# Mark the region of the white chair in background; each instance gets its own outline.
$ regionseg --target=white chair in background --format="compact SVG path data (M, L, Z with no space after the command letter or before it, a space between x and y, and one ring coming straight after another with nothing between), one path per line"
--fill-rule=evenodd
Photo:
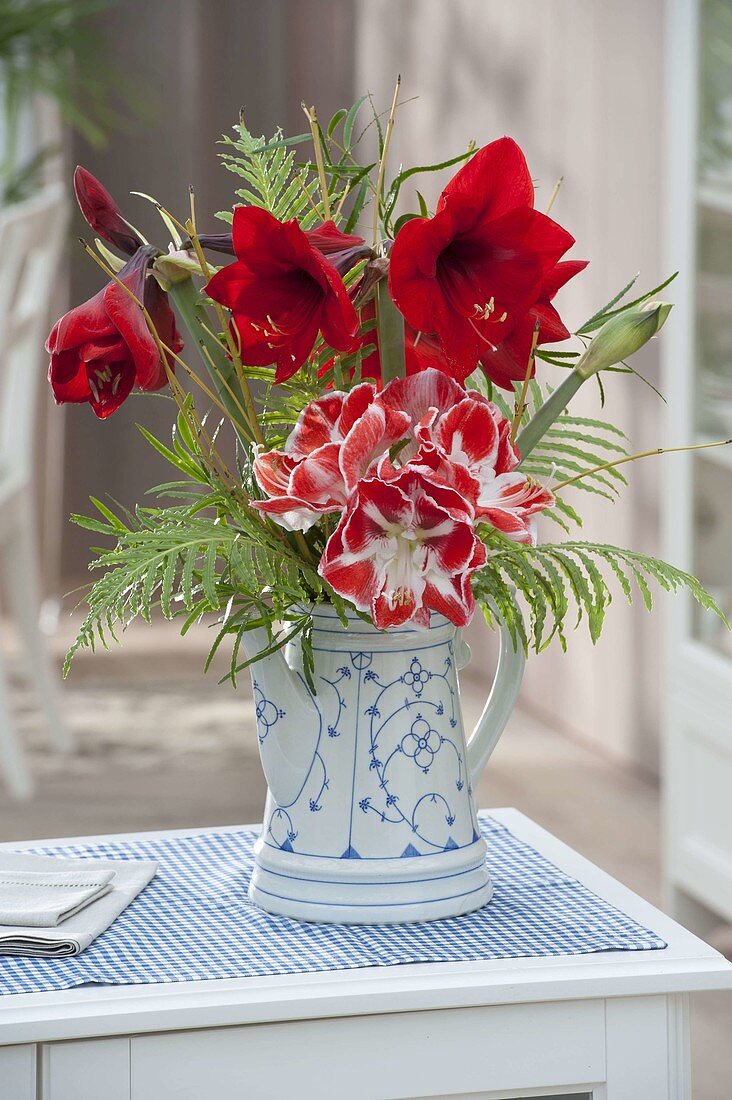
M37 694L49 732L58 750L69 750L71 742L61 716L57 677L39 629L40 571L34 515L33 469L38 401L45 372L44 342L49 324L49 305L58 272L68 213L61 184L50 185L31 199L0 211L0 590L7 599L21 638L24 672ZM0 767L10 792L18 798L28 797L33 786L10 706L6 679L0 652Z

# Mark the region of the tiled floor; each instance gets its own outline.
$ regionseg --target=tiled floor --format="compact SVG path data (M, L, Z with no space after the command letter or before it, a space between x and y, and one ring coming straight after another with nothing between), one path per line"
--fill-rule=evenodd
M76 754L64 759L47 752L29 697L20 687L16 698L37 782L36 796L29 803L11 803L0 787L0 839L5 840L254 821L260 818L265 790L257 757L248 686L243 680L237 693L200 673L205 639L193 637L184 643L166 630L136 629L122 651L78 658L64 692L70 723L77 737ZM607 762L579 744L567 741L521 711L515 714L479 786L478 799L480 806L514 805L655 904L660 900L658 788L646 779ZM695 1100L725 1100L732 1095L732 995L707 994L693 999ZM474 722L483 700L479 681L466 678L463 687L466 726Z

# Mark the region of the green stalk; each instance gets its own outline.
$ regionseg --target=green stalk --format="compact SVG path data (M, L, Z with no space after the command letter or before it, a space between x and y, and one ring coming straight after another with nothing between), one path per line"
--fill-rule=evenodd
M551 426L559 417L586 379L584 375L575 368L554 391L547 400L536 413L529 423L519 434L516 440L516 444L523 460L537 445Z
M387 278L381 278L377 285L376 306L378 339L382 384L385 385L394 378L406 376L404 320L390 296Z
M169 293L187 329L199 350L200 357L213 383L222 404L229 413L234 423L241 423L242 416L231 396L230 389L239 395L240 389L234 365L228 357L219 340L208 330L212 328L206 309L194 284L192 278L188 278L172 285ZM248 441L241 439L245 446ZM209 353L204 355L203 348ZM212 361L216 368L212 368Z

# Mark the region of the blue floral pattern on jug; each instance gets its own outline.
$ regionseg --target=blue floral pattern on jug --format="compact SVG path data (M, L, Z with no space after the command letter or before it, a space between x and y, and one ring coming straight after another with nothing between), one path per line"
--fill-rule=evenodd
M413 641L409 650L385 653L361 650L333 655L330 674L318 677L313 700L321 716L321 729L302 789L290 806L271 805L265 827L266 844L306 856L334 856L347 859L415 857L464 847L474 842L476 827L467 773L452 641L419 647ZM266 698L255 681L255 702L260 742L285 713L275 700ZM391 837L382 835L374 852L373 829L364 819L376 816ZM308 824L315 814L319 819L316 835ZM329 849L324 852L322 837L327 833Z

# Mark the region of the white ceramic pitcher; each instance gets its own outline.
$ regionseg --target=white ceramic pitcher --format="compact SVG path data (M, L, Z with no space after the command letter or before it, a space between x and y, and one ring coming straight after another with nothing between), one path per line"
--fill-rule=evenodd
M505 726L519 690L525 658L501 627L499 665L485 708L472 735L466 741L461 713L457 673L471 657L460 631L444 617L433 614L429 631L401 627L384 633L353 615L346 630L330 607L315 607L313 642L315 696L305 686L299 641L251 666L261 758L269 789L262 834L256 845L250 899L270 912L310 921L372 923L430 920L467 913L488 903L492 892L472 791ZM255 653L268 645L263 630L244 635L248 651Z

